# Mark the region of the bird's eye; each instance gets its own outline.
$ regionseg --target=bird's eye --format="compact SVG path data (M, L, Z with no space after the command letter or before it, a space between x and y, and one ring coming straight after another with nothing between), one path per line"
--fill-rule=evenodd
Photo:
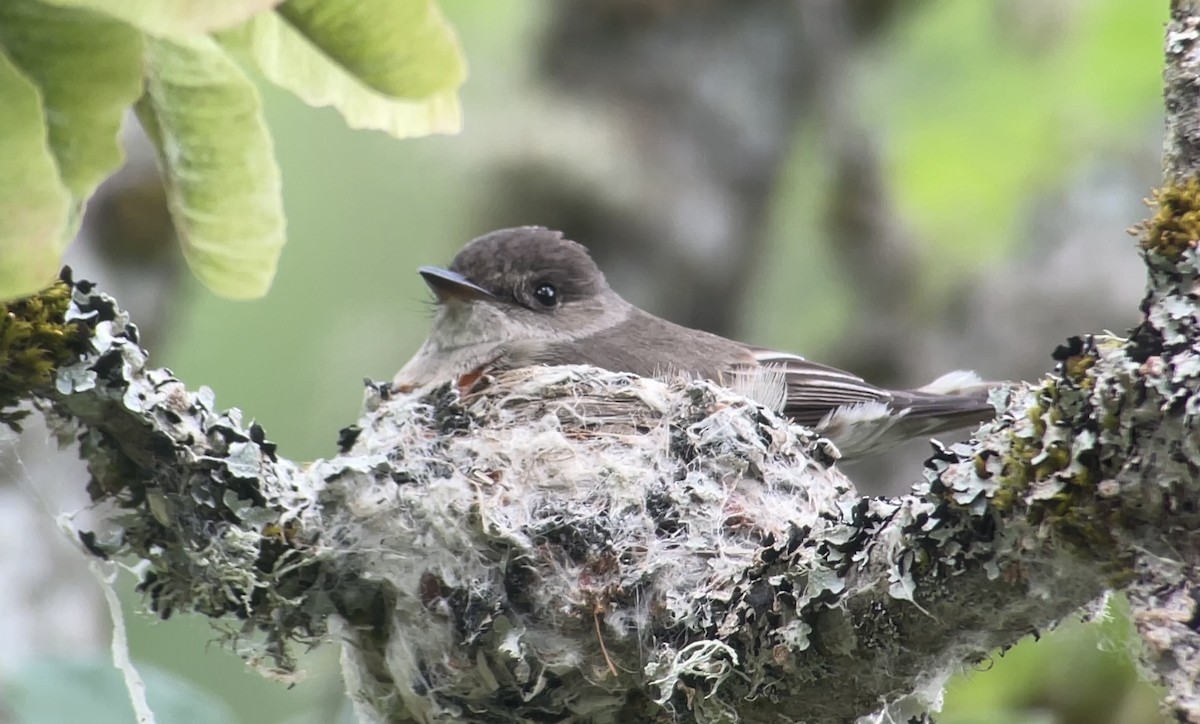
M548 308L556 306L559 301L557 290L555 286L549 283L543 282L537 284L534 289L534 297L539 303Z

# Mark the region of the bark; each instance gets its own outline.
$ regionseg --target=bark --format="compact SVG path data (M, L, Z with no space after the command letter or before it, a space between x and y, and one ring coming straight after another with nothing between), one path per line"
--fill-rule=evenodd
M1155 481L1172 506L1188 502L1169 500L1175 487L1197 484L1197 434L1186 422L1195 419L1195 374L1188 369L1197 361L1197 276L1189 271L1197 266L1196 190L1200 173L1200 6L1195 0L1172 0L1165 45L1164 98L1166 113L1163 164L1165 187L1158 195L1159 213L1144 226L1142 244L1150 270L1147 296L1142 307L1146 317L1131 337L1146 340L1148 354L1141 369L1149 370L1162 398L1165 419L1185 422L1159 449L1138 450L1125 465L1128 469L1141 464L1156 452L1176 462ZM1167 689L1163 710L1177 721L1200 722L1200 558L1197 554L1198 531L1194 525L1164 532L1165 551L1149 550L1137 557L1133 568L1135 576L1127 590L1133 609L1134 623L1145 644L1145 657ZM1141 438L1131 437L1130 444L1141 444Z

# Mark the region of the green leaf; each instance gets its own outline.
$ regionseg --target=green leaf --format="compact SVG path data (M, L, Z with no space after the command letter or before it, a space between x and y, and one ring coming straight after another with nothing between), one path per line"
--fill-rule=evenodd
M28 295L49 284L58 270L60 250L70 231L72 199L58 174L58 169L50 149L42 98L35 84L18 69L6 55L0 53L0 138L0 281L0 298L6 299Z
M281 0L41 0L46 3L66 7L82 8L104 14L125 22L148 34L161 37L176 37L207 32L236 25L259 13L274 7Z
M457 133L461 128L461 111L455 90L449 90L421 101L408 101L391 98L369 88L341 67L329 61L322 51L275 13L265 13L234 29L220 33L217 38L234 53L256 67L269 80L313 106L331 106L338 110L351 128L382 130L397 138L420 136L436 133Z
M214 293L231 298L257 298L268 291L285 238L279 172L256 88L226 51L207 35L170 40L146 39L146 92L136 106L138 116L156 146L171 213L182 242L184 255L196 276Z
M367 86L389 97L416 101L457 89L465 78L465 64L456 37L433 0L288 0L277 7L277 12L324 55Z
M87 722L91 724L126 724L136 719L121 675L110 662L91 659L73 660L47 657L24 662L5 683L6 708L14 720L29 724L49 724L61 722ZM147 688L147 695L151 708L160 722L189 722L195 724L217 724L235 721L234 713L216 696L173 674L146 664L138 664Z
M48 124L49 143L62 179L80 207L100 183L123 163L123 152L117 136L125 113L141 94L142 36L135 28L90 12L53 7L34 0L8 0L0 5L0 49L39 88Z

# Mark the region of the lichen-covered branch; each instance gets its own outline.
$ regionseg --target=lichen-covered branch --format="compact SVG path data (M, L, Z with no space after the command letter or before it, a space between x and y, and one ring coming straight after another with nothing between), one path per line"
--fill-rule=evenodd
M342 432L343 455L302 468L279 457L258 427L215 409L210 391L191 393L165 371L146 368L135 330L109 299L80 282L61 321L90 332L91 351L57 369L54 388L40 391L57 409L84 424L83 449L93 470L92 496L113 508L114 531L84 539L95 553L145 559L145 589L159 613L190 611L242 619L245 633L264 632L266 647L242 649L290 670L289 641L318 641L332 628L343 641L352 695L366 721L495 721L573 717L587 721L650 721L668 711L686 721L767 721L784 712L807 721L841 721L884 708L927 705L948 673L1055 622L1113 587L1133 582L1146 561L1193 557L1200 514L1195 466L1196 354L1183 296L1200 277L1191 250L1174 262L1174 280L1132 340L1077 340L1059 350L1060 372L1039 387L999 393L1000 417L980 430L973 445L938 450L912 495L890 499L861 499L836 469L831 445L719 387L704 382L668 384L584 368L538 368L510 373L465 396L450 385L423 399L391 398L386 386L372 389L360 424Z
M1157 479L1168 507L1190 504L1173 496L1179 485L1196 484L1198 436L1188 423L1196 414L1194 397L1197 356L1197 242L1200 238L1200 4L1194 0L1171 0L1171 21L1166 29L1164 81L1165 125L1163 164L1164 186L1155 194L1156 214L1141 229L1141 245L1149 271L1148 292L1142 306L1144 321L1130 336L1138 348L1139 373L1148 373L1134 385L1153 384L1167 423L1182 422L1174 435L1161 436L1153 448L1139 450L1123 465L1130 470L1145 466L1162 476ZM1163 708L1170 719L1200 723L1200 556L1197 552L1197 525L1164 529L1161 546L1135 559L1133 578L1127 587L1134 622L1143 642L1146 659L1167 689ZM1145 439L1134 426L1128 441L1130 449L1141 446ZM1159 460L1170 460L1174 465L1162 466Z
M1197 85L1200 81L1200 4L1195 0L1170 0L1171 20L1166 30L1164 81L1164 103L1166 108L1164 150L1164 177L1169 181L1181 181L1198 176L1200 171L1200 95L1197 91Z

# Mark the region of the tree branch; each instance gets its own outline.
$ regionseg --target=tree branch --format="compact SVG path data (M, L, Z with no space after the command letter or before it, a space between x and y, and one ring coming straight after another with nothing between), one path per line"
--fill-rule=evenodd
M1200 95L1196 91L1200 80L1200 4L1194 0L1171 0L1171 21L1167 28L1165 45L1166 61L1164 72L1164 100L1166 111L1164 149L1164 178L1169 181L1182 181L1188 178L1196 178L1200 169Z
M1195 379L1147 356L1148 330L1130 342L1077 340L1060 351L1060 373L1039 387L1001 395L1002 415L981 429L973 445L938 450L912 496L861 500L831 463L836 453L827 442L720 388L704 382L671 384L583 368L538 368L511 373L464 397L449 386L422 400L390 399L385 387L372 387L362 421L342 435L344 455L303 468L278 457L258 427L215 409L210 391L190 393L164 370L147 369L133 328L109 299L80 283L64 320L91 329L93 351L58 370L51 398L58 409L87 424L82 446L93 470L92 496L115 506L119 535L85 540L95 552L146 559L145 588L156 611L232 615L266 634L266 653L282 671L293 667L286 642L319 640L333 624L346 643L346 665L361 712L382 721L584 715L589 720L649 721L665 707L689 721L760 721L786 710L811 721L842 721L887 705L899 710L913 691L933 695L948 672L1054 622L1132 576L1143 560L1194 554L1199 509L1192 455L1178 444L1194 436ZM1175 266L1178 289L1198 281L1195 262Z
M1156 193L1157 214L1141 228L1141 245L1149 270L1148 293L1142 305L1145 320L1132 334L1131 343L1142 347L1137 357L1147 378L1134 381L1135 389L1153 384L1165 417L1185 423L1176 437L1161 440L1156 450L1137 451L1125 464L1128 469L1141 465L1156 453L1176 462L1178 469L1162 470L1158 483L1168 506L1195 504L1187 499L1173 500L1174 491L1182 485L1195 484L1197 475L1197 437L1194 429L1197 350L1196 267L1200 195L1200 4L1192 0L1172 0L1165 45L1164 98L1166 112L1163 163L1164 188ZM1134 578L1127 590L1133 611L1133 621L1145 645L1146 657L1168 690L1163 706L1169 717L1179 721L1200 722L1200 592L1200 558L1197 554L1197 527L1193 525L1181 528L1164 528L1163 545L1135 559ZM1131 448L1143 443L1136 427L1128 441Z

